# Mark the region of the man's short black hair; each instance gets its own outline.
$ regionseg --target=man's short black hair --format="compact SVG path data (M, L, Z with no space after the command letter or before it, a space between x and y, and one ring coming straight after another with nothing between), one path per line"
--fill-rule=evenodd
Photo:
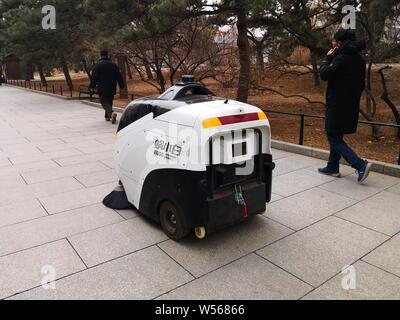
M354 31L350 29L340 29L339 31L335 33L334 38L337 42L354 41L356 40L356 35Z
M109 55L109 54L108 50L104 49L103 48L100 52L100 56L103 57L108 57Z

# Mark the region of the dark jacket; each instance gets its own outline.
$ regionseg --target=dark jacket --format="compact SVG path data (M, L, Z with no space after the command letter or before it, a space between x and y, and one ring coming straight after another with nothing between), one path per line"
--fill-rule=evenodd
M100 96L107 97L113 97L116 93L116 87L118 82L120 89L126 88L120 71L118 67L108 59L101 59L92 70L92 74L90 88L94 89L98 88Z
M363 58L361 57L360 52L365 49L365 42L354 41L343 45L338 51L334 57L327 56L324 60L320 68L321 79L328 82L326 97L327 108L326 109L326 131L334 133L352 134L357 132L360 107L360 101L362 93L365 88L366 68L366 64Z

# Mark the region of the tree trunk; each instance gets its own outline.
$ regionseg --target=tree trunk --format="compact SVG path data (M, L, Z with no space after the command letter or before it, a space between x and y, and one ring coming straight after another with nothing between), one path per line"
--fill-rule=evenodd
M91 78L91 71L88 66L86 59L83 56L81 61L82 63L82 65L89 78L90 80Z
M383 92L381 98L384 102L388 105L392 112L396 121L396 124L400 125L400 113L396 106L389 97L389 95L386 82L385 73L384 75L385 70L389 70L392 68L389 66L385 66L387 67L384 67L379 70L379 75L380 73L383 88ZM398 131L398 136L400 139L400 128Z
M144 62L146 73L148 80L154 80L153 74L148 61L144 61Z
M317 58L317 56L315 52L311 52L311 61L313 72L314 85L315 87L319 87L321 84L318 65Z
M43 72L43 67L40 63L37 67L38 71L41 81L42 85L46 86L47 84L47 82L44 71Z
M134 79L133 78L132 72L130 66L128 59L128 57L126 57L126 63L127 73L130 80Z
M125 88L121 90L120 91L120 98L123 99L127 99L128 97L127 77L127 66L126 59L127 59L126 55L121 53L122 54L118 54L117 57L118 66L121 72L122 78L125 85Z
M236 5L238 37L237 42L240 58L240 71L238 88L237 93L237 100L246 103L248 99L249 93L251 70L250 51L250 47L247 34L248 30L247 26L246 9L245 11L243 0L235 0L235 5Z
M33 70L33 66L32 62L27 62L26 69L26 76L25 80L28 81L33 80L34 78Z
M74 86L70 74L67 62L64 60L62 60L62 68L68 87L72 93L73 89L74 91Z
M372 79L371 81L372 73L372 64L373 66L372 59L371 60L368 65L367 72L367 82L366 87L369 92L372 92ZM367 115L372 118L374 117L374 114L372 106L372 102L370 96L367 96L367 100L366 111Z
M256 45L256 50L257 68L257 72L259 79L262 79L263 76L265 71L264 56L264 47L263 42L257 42Z

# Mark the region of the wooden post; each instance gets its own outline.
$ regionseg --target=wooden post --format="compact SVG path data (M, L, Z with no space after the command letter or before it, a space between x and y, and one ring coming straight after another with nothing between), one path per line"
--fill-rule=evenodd
M121 90L120 91L120 98L123 99L128 99L127 77L127 63L126 65L127 58L125 54L123 53L119 53L118 55L117 53L117 58L118 66L121 72L123 81L125 85L125 88Z

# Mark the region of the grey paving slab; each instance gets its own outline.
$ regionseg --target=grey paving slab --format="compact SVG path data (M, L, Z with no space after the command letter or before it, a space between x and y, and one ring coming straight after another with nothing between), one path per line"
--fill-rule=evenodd
M265 215L274 220L295 230L299 230L338 212L356 203L358 201L348 198L317 188L312 189L287 198L282 199L268 206Z
M57 166L54 168L50 168L46 170L43 170L25 173L22 174L23 177L28 184L38 183L48 181L84 174L102 171L109 169L109 168L99 162L90 162L88 163L80 164L68 167L60 167L54 163Z
M114 145L110 144L112 145L103 145L94 147L82 148L83 147L77 148L77 149L86 154L97 154L107 152L109 152L109 154L113 152L115 148ZM101 160L100 158L99 160Z
M362 259L365 261L387 271L396 275L400 277L400 236L398 235L387 242Z
M114 169L116 168L116 164L114 158L110 157L109 158L102 160L99 161L104 164L108 167Z
M363 200L376 194L385 189L393 186L399 182L398 178L387 176L376 173L371 173L368 179L361 185L358 185L356 175L350 175L326 184L320 187L328 191L330 191L358 200Z
M342 282L347 274L340 274L330 280L319 288L312 292L303 299L308 300L392 300L392 299L396 300L400 299L400 278L397 277L364 262L358 262L354 264L356 285L355 289L347 290L343 289Z
M88 266L94 266L99 264L159 243L168 239L159 226L147 222L141 218L137 218L104 227L81 234L69 238L70 242Z
M7 255L22 250L30 248L50 242L58 240L107 225L123 221L123 218L114 211L101 205L94 205L94 206L82 208L59 214L40 218L25 222L0 228L0 256Z
M389 192L390 192L400 195L400 183L396 185L386 190Z
M15 174L4 176L0 176L0 190L1 194L6 194L7 190L9 189L23 187L27 184L25 182L19 174L15 173Z
M72 156L76 156L82 154L78 149L67 149L69 150L64 150L45 153L41 153L36 155L32 155L32 154L28 152L22 156L16 157L10 157L10 161L15 165L27 163L54 159L59 158Z
M136 209L132 208L131 209L121 210L114 210L125 219L127 220L136 218L136 217L140 216L139 212Z
M284 197L287 197L295 194L329 182L335 179L327 176L318 174L318 173L303 169L288 173L274 178L272 187L273 193L277 194Z
M274 161L280 159L289 157L293 157L294 155L291 153L284 151L276 149L272 149L272 153Z
M69 275L85 269L85 266L73 249L66 240L62 240L51 243L45 245L4 257L0 258L0 300L44 284L48 284L45 277L51 274L49 272L54 272L55 280Z
M75 178L87 187L91 187L114 182L117 186L118 179L119 181L116 171L112 169L113 170L110 170L99 172L82 175L76 176Z
M250 221L210 236L206 239L202 241L195 240L194 238L189 238L181 242L168 241L159 245L162 249L194 275L198 277L203 275L267 245L288 235L293 231L271 220L260 217L256 217Z
M316 164L320 162L320 160L307 157L299 155L294 155L294 156L282 158L283 159L278 159L275 161L276 165L276 167L273 173L275 177L276 176L282 175L290 172L306 168Z
M9 160L8 158L0 158L0 168L2 167L11 166L12 164Z
M5 191L0 193L0 206L11 205L36 198L49 196L75 190L83 189L85 187L76 180L77 179L71 178L64 178L57 180L35 184L30 185L22 184L16 184L12 186L6 185L4 187L0 187L0 189Z
M113 183L85 189L62 193L57 195L45 197L40 197L39 199L42 204L49 214L54 214L87 206L96 204L102 202L105 196L111 192L115 187L115 183Z
M45 160L47 161L42 161L16 165L9 167L0 168L0 177L9 176L15 174L20 174L36 172L36 171L41 170L45 171L54 169L60 167L54 161L50 160Z
M349 265L374 249L389 238L381 234L335 217L330 217L290 236L259 251L259 254L274 263L308 283L314 286L318 286L340 271L344 266Z
M159 298L163 300L258 300L292 300L300 298L313 289L313 288L296 278L258 256L253 253L232 263L205 276L168 293Z
M400 232L400 196L396 194L388 192L382 192L357 204L337 214L337 216L369 228L383 233L392 236Z
M65 167L66 166L70 166L89 163L101 160L105 160L110 158L110 155L112 158L113 153L109 151L105 151L107 152L102 152L98 153L88 154L77 156L62 158L55 159L56 162L60 165Z
M86 300L87 299L152 299L179 286L184 284L193 279L188 273L171 259L157 247L152 247L111 262L82 272L60 280L56 282L56 290L51 291L40 288L29 291L14 297L16 299L40 300L45 299L59 300L78 299Z
M0 204L0 227L9 225L33 219L45 216L47 216L47 213L36 199L27 200L23 198L20 198L19 201L15 201L14 203L6 205Z
M283 197L279 195L273 193L271 199L271 203L275 202L281 199L283 199Z

